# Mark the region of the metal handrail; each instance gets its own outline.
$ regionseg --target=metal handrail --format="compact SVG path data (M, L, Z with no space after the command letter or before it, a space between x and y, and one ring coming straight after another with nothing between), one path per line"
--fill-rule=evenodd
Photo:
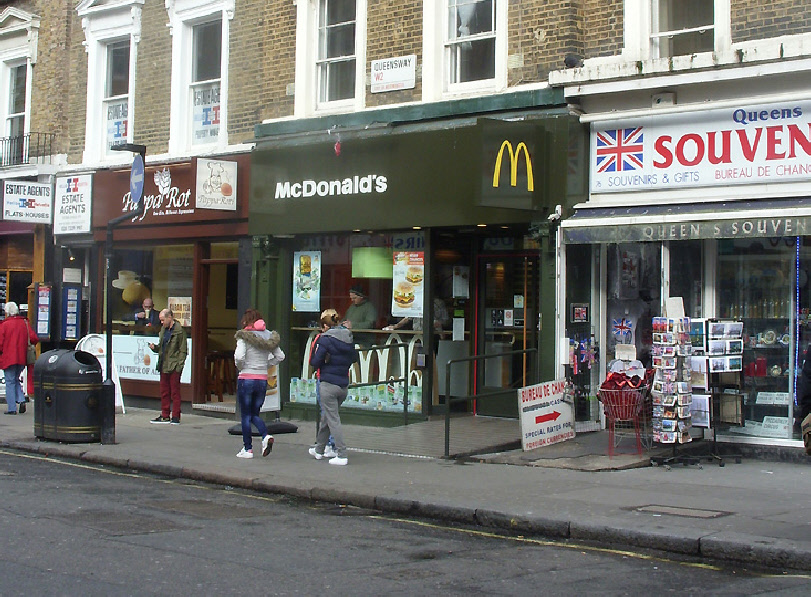
M537 352L537 348L526 349L510 351L485 355L479 355L450 360L446 362L445 393L445 402L446 406L445 419L445 449L444 458L448 460L450 451L450 406L453 403L468 402L475 400L505 395L513 392L516 390L506 390L486 393L484 394L475 394L453 398L450 395L451 365L464 362L484 360L490 358Z
M385 380L385 384L404 382L403 408L404 420L404 425L408 425L408 418L409 392L410 362L406 354L404 369L405 367L405 377L394 379ZM361 349L364 350L387 350L393 348L409 347L409 343L402 342L378 345L374 345ZM347 386L347 389L352 388L371 386L380 384L382 382L378 380L373 382L351 383ZM318 420L317 428L320 424L320 419Z

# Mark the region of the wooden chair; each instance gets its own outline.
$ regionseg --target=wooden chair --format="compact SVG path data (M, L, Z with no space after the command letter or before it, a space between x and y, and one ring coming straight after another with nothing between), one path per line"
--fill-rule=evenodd
M212 400L212 394L216 395L219 402L223 402L223 391L222 368L223 361L217 352L207 353L206 360L207 381L206 390L206 401L209 402Z
M234 360L234 351L225 351L221 353L222 369L221 367L222 390L224 394L236 394L237 374L236 366Z

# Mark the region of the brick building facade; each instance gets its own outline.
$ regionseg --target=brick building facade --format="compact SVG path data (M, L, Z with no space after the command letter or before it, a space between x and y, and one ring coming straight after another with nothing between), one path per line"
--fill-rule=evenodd
M317 165L334 166L328 159L359 154L376 142L388 152L383 137L412 140L404 131L429 138L434 131L477 132L464 142L487 143L490 120L504 138L514 122L554 141L546 172L567 171L570 178L564 191L546 176L534 179L547 195L531 209L486 213L491 224L511 230L513 247L542 233L554 236L556 217L578 229L576 203L588 199L591 207L633 207L635 198L656 197L655 203L686 205L695 199L695 189L665 189L659 194L578 192L595 166L579 136L580 126L597 132L603 123L663 122L739 105L794 105L808 90L804 80L811 57L811 0L748 0L674 1L614 0L434 2L381 0L284 0L50 1L3 2L7 23L28 19L29 39L36 39L36 56L16 52L5 69L30 63L26 130L52 134L49 164L0 166L1 177L55 182L58 177L91 173L114 186L103 190L118 199L119 173L129 168L131 155L110 149L119 141L147 146L148 185L157 170L169 171L173 181L188 181L194 197L198 163L219 172L209 161L238 162L242 184L237 214L222 213L221 223L165 224L162 239L123 235L129 247L158 259L172 243L192 246L192 263L220 275L210 255L224 249L228 263L239 268L239 309L259 298L255 272L294 246L248 224L264 220L270 201L271 152L310 143L330 149ZM458 206L442 214L443 197L426 186L420 200L435 201L439 214L425 233L432 244L459 233L487 199L470 186ZM80 236L59 238L59 246L79 248L92 275L83 281L89 288L101 266L100 226ZM389 91L376 87L372 63L414 55L414 67L392 67L391 75L400 77ZM799 181L760 188L738 185L752 201L800 196ZM566 337L568 301L560 298L550 311L560 337ZM0 25L0 50L11 40L26 49L15 29ZM559 358L546 352L539 369L560 374ZM192 383L196 401L207 380L198 362ZM394 238L403 224L380 221L374 226ZM207 338L203 319L194 339L216 348L220 338ZM735 194L716 186L705 198L708 204ZM721 312L708 293L700 301L704 314ZM195 282L188 294L207 302L210 291ZM499 177L475 171L467 178L488 182ZM68 253L56 248L55 270L63 265ZM279 278L275 296L287 296L289 290ZM593 306L595 316L606 335L605 316ZM115 93L108 88L112 80L127 83ZM539 289L540 303L557 300ZM90 327L101 325L99 304ZM544 344L559 347L558 338L544 337ZM421 164L433 176L442 176L429 164ZM91 304L104 294L94 287ZM214 229L218 243L203 235ZM337 231L350 237L349 223ZM595 293L607 290L594 279ZM421 149L408 155L419 163ZM43 241L38 262L45 264ZM594 260L608 258L595 249ZM494 157L483 150L482 163ZM188 231L201 224L199 236ZM373 208L360 200L363 212Z
M230 21L228 143L250 142L256 123L295 116L296 72L296 7L287 1L258 2L238 1L234 5ZM562 69L563 57L569 52L587 60L621 55L623 48L623 27L627 3L616 0L605 2L575 0L561 3L530 1L509 3L506 43L506 80L502 91L527 85L544 85L549 72ZM32 79L31 130L55 132L58 154L66 154L69 164L82 163L87 107L83 91L87 85L87 48L81 18L72 2L19 1L4 4L39 17L37 68ZM362 106L373 108L424 101L422 94L425 10L422 2L414 0L406 2L369 2L365 16L365 56ZM150 154L164 154L168 149L171 64L171 35L166 6L153 2L131 4L140 11L140 37L133 93L136 100L131 126L138 141L150 147ZM733 43L801 35L811 30L811 8L809 2L734 0L730 2L730 34ZM416 85L411 89L380 94L370 93L370 63L378 58L417 55Z

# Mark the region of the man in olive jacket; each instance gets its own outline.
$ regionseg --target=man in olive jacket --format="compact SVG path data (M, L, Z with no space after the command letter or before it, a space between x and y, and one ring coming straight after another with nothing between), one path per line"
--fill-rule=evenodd
M187 335L181 324L174 319L173 312L169 309L164 309L159 313L159 318L162 325L157 344L153 343L149 344L150 349L158 354L157 370L160 374L161 414L150 423L176 425L180 423L181 408L180 379L187 355Z

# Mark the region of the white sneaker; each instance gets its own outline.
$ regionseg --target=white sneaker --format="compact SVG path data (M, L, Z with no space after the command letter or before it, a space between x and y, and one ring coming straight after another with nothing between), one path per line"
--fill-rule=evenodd
M252 450L247 450L243 447L240 451L236 456L239 458L243 458L250 459L254 457L253 452Z
M310 455L314 457L316 460L320 460L324 458L324 454L321 454L316 451L315 447L311 447L308 451Z
M348 464L348 458L344 457L335 456L329 460L329 464L339 466L344 466Z
M273 436L268 434L262 440L262 453L263 457L267 457L272 450L274 441Z
M328 445L325 448L324 454L324 458L332 459L333 458L337 456L339 456L332 446Z

